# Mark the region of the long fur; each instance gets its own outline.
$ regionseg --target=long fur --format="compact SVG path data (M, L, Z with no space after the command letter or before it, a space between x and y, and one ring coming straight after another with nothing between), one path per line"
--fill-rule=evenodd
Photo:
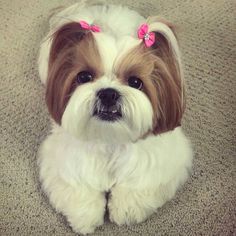
M121 6L95 6L87 7L83 4L76 4L53 16L51 20L51 30L42 42L39 57L39 73L42 81L46 86L46 102L50 113L53 119L51 133L42 144L39 151L39 157L40 179L52 205L60 212L64 214L75 232L85 234L93 232L95 228L103 223L106 204L108 207L110 220L120 225L136 223L143 221L174 196L178 188L186 181L192 162L192 152L190 143L183 133L181 127L181 121L185 106L184 84L178 44L175 33L171 24L164 20L158 21L156 17L146 20L136 12ZM110 88L117 90L121 94L120 105L123 118L115 122L102 121L92 116L99 89ZM150 48L146 48L141 40L137 39L137 29L143 22L148 22L150 29L156 36L156 43ZM99 25L102 29L102 33L93 33L82 29L78 23L79 19ZM94 81L84 84L79 84L76 80L76 74L83 70L90 71L94 77ZM128 76L138 76L144 84L141 91L128 86ZM110 192L108 202L106 202L105 192Z

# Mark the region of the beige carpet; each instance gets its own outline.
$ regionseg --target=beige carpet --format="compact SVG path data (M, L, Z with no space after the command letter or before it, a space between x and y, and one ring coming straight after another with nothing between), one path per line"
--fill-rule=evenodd
M147 1L129 0L122 0L118 2L127 4L133 8L138 9L145 15L151 15L160 14L175 22L181 29L179 36L182 48L188 92L188 106L184 121L184 129L193 142L195 153L194 167L192 176L187 183L178 193L174 199L162 208L146 222L130 227L119 227L108 222L97 230L94 235L106 236L147 235L236 235L236 99L236 8L235 1L211 0L179 0L175 1L165 0L151 0ZM64 4L68 5L76 1L68 0L0 0L0 124L1 128L0 141L0 235L38 236L43 235L74 235L63 216L54 211L41 191L38 179L38 174L36 162L36 153L40 143L49 131L48 115L44 101L44 89L39 80L36 63L37 54L40 41L48 29L47 19L50 14L50 9Z

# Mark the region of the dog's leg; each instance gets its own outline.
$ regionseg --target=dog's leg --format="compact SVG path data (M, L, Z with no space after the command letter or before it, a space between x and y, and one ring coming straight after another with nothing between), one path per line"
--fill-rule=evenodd
M88 186L69 185L69 184L58 178L58 179L54 178L49 185L47 179L44 183L45 190L49 196L50 201L55 208L59 211L66 216L71 226L75 232L85 234L93 232L96 227L102 225L104 221L104 217L105 209L106 202L104 194L88 187Z
M163 185L157 189L139 189L141 190L127 188L127 187L116 186L112 190L110 199L108 203L109 213L111 221L119 225L126 224L128 225L134 223L138 223L143 221L149 216L156 211L157 208L162 206L169 199L174 196L174 191L168 188L166 189Z

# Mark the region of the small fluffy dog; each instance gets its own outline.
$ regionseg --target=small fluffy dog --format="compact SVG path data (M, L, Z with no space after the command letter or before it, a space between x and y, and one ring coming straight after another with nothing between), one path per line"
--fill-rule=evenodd
M74 231L84 234L93 232L96 227L103 224L105 210L108 209L110 220L118 225L138 223L144 220L175 195L177 189L187 178L192 161L192 153L190 144L183 133L180 126L185 104L184 83L181 67L179 47L171 24L164 20L157 17L151 17L146 19L134 11L122 6L105 5L87 6L78 3L53 16L50 22L51 30L41 44L39 59L39 71L41 80L46 86L46 102L52 119L53 127L51 132L41 146L39 153L40 178L44 189L48 196L52 205L60 212L66 216ZM110 197L105 198L108 192Z

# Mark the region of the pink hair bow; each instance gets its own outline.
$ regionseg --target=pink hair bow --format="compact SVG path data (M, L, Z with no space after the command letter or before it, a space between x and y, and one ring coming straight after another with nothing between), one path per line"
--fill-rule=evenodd
M93 32L101 32L101 30L99 26L93 24L89 24L85 21L79 21L80 24L83 29L90 30Z
M147 24L143 24L139 27L138 32L138 38L143 40L146 46L146 47L150 47L154 44L155 40L155 34L152 32L148 32L148 26Z

